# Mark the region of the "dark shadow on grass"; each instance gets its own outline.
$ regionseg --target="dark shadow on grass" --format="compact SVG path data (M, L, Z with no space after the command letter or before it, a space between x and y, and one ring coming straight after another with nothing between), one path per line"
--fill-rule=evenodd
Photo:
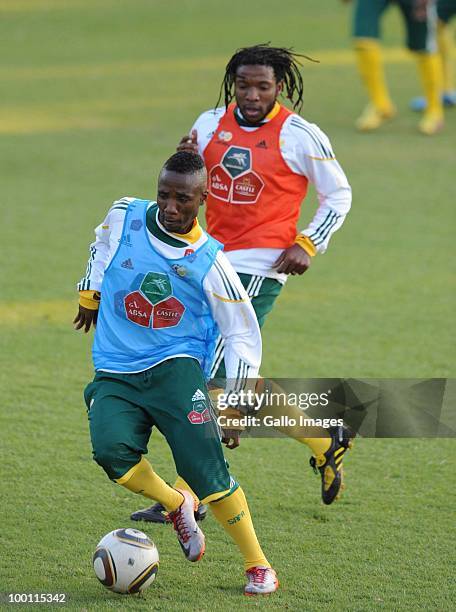
M242 587L240 584L239 585L235 585L217 586L217 591L222 592L226 594L230 594L234 596L238 596L243 594Z

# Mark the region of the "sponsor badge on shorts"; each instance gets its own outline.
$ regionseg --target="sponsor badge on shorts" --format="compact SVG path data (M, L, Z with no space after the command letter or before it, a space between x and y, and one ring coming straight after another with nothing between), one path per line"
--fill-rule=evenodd
M192 409L187 415L188 420L194 425L203 424L211 420L211 415L208 407L206 401L206 397L204 393L199 389L197 389L192 398Z

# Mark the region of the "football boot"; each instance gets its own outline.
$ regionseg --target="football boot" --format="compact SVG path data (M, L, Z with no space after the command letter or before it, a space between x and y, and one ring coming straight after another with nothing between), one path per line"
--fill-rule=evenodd
M248 596L274 593L279 588L279 582L275 570L269 567L257 566L249 569L246 572L247 583L245 587L244 594Z
M157 503L147 508L135 512L131 514L130 519L136 521L142 521L156 523L160 524L171 523L171 521L165 508L158 502ZM205 519L207 515L207 505L200 503L199 504L195 512L195 521L201 521Z
M194 562L199 561L205 553L205 537L202 531L197 524L194 515L196 503L191 494L187 491L176 489L183 495L184 499L181 505L173 512L168 513L171 521L172 521L179 543L185 556L189 561Z
M419 124L418 128L421 133L428 136L432 136L442 130L444 126L444 118L442 113L436 112L432 112L428 111L424 113L424 114Z
M383 109L378 108L371 103L369 103L355 123L357 130L364 132L373 131L377 129L387 121L396 116L397 112L394 106Z
M338 498L340 492L343 487L343 460L345 452L354 445L352 439L354 436L350 430L342 426L329 428L328 431L331 437L331 444L329 449L323 455L310 457L310 464L316 474L320 473L322 484L322 489L321 493L323 502L328 505Z

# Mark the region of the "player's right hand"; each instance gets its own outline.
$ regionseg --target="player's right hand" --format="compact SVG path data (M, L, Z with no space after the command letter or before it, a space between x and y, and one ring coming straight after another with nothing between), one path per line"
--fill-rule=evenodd
M222 429L222 438L221 440L223 444L225 444L227 448L232 449L237 448L240 444L240 436L242 432L238 430L232 429Z
M186 151L191 152L197 154L199 153L197 139L197 130L193 129L190 135L186 135L182 137L177 147L177 151Z
M89 309L79 305L79 310L76 316L73 321L75 331L84 327L84 333L88 333L91 326L96 327L98 314L98 310Z

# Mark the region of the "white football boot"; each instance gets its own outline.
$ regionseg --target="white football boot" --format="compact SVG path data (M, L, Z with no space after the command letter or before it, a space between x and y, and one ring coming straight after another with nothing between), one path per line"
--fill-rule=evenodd
M248 596L254 595L269 594L275 592L279 586L279 582L275 570L269 567L260 566L256 566L246 571L246 576L248 581L245 587L244 594Z
M205 537L202 531L197 525L194 514L196 504L191 494L187 491L178 489L180 493L184 496L184 500L176 511L169 513L169 517L173 523L179 543L183 551L185 556L189 561L194 562L199 561L205 553Z

